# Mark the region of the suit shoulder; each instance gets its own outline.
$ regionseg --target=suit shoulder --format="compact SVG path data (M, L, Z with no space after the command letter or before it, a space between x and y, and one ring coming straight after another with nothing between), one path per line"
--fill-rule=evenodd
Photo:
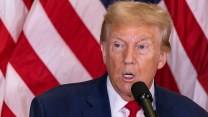
M47 91L39 96L35 97L32 102L31 105L31 115L38 115L40 114L46 116L52 117L75 116L81 116L82 112L87 108L89 108L92 106L89 102L96 97L101 100L105 95L105 91L106 87L105 88L106 82L105 84L107 78L103 77L92 80L78 83L74 83L61 85Z
M159 106L161 107L162 106L170 107L172 111L173 112L177 113L177 114L186 116L193 115L191 116L197 115L201 115L201 117L208 117L208 113L201 107L189 98L180 94L176 93L171 91L158 86L157 85L156 97L157 99L156 103L159 102Z
M168 99L172 98L171 99L173 98L179 101L182 100L187 100L188 99L189 100L187 97L177 93L164 88L159 86L157 86L157 88L156 92L161 99L162 97L162 96Z
M97 79L81 82L76 83L64 84L51 89L45 92L39 96L36 97L40 100L58 99L61 100L59 99L66 98L75 98L80 96L84 96L85 94L89 94L88 93L91 89L93 87L96 85L99 85L99 83L102 79L101 78L97 78Z
M164 100L169 102L172 103L176 102L180 104L196 104L196 103L192 101L192 100L185 96L169 90L158 86L157 90L158 89L156 92L159 98L164 99Z

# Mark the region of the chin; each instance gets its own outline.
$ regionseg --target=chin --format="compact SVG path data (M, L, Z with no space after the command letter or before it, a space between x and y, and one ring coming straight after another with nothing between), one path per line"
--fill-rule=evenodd
M131 94L131 89L127 88L129 89L126 88L125 89L121 89L122 92L127 95L131 95L132 93Z

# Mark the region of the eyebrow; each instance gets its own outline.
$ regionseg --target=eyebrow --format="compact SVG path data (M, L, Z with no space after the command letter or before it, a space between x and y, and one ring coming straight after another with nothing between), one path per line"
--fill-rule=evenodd
M145 41L148 40L146 41L150 40L151 42L151 37L149 36L143 35L145 36L141 35L143 36L139 37L140 38L135 41L138 42ZM123 39L119 37L112 37L112 39L116 40L114 39L119 40L121 40L119 41L125 42L125 39Z

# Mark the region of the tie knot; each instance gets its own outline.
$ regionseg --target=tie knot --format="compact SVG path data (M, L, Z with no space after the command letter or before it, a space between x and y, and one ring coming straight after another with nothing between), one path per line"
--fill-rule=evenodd
M136 115L137 111L141 109L141 108L137 103L136 101L132 101L128 102L125 106L130 112L130 113L129 117L136 117Z

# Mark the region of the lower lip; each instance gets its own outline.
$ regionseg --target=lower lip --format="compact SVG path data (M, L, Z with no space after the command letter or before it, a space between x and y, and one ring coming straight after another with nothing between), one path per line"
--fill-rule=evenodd
M134 77L130 78L128 78L122 77L122 79L126 82L130 82L134 81Z

